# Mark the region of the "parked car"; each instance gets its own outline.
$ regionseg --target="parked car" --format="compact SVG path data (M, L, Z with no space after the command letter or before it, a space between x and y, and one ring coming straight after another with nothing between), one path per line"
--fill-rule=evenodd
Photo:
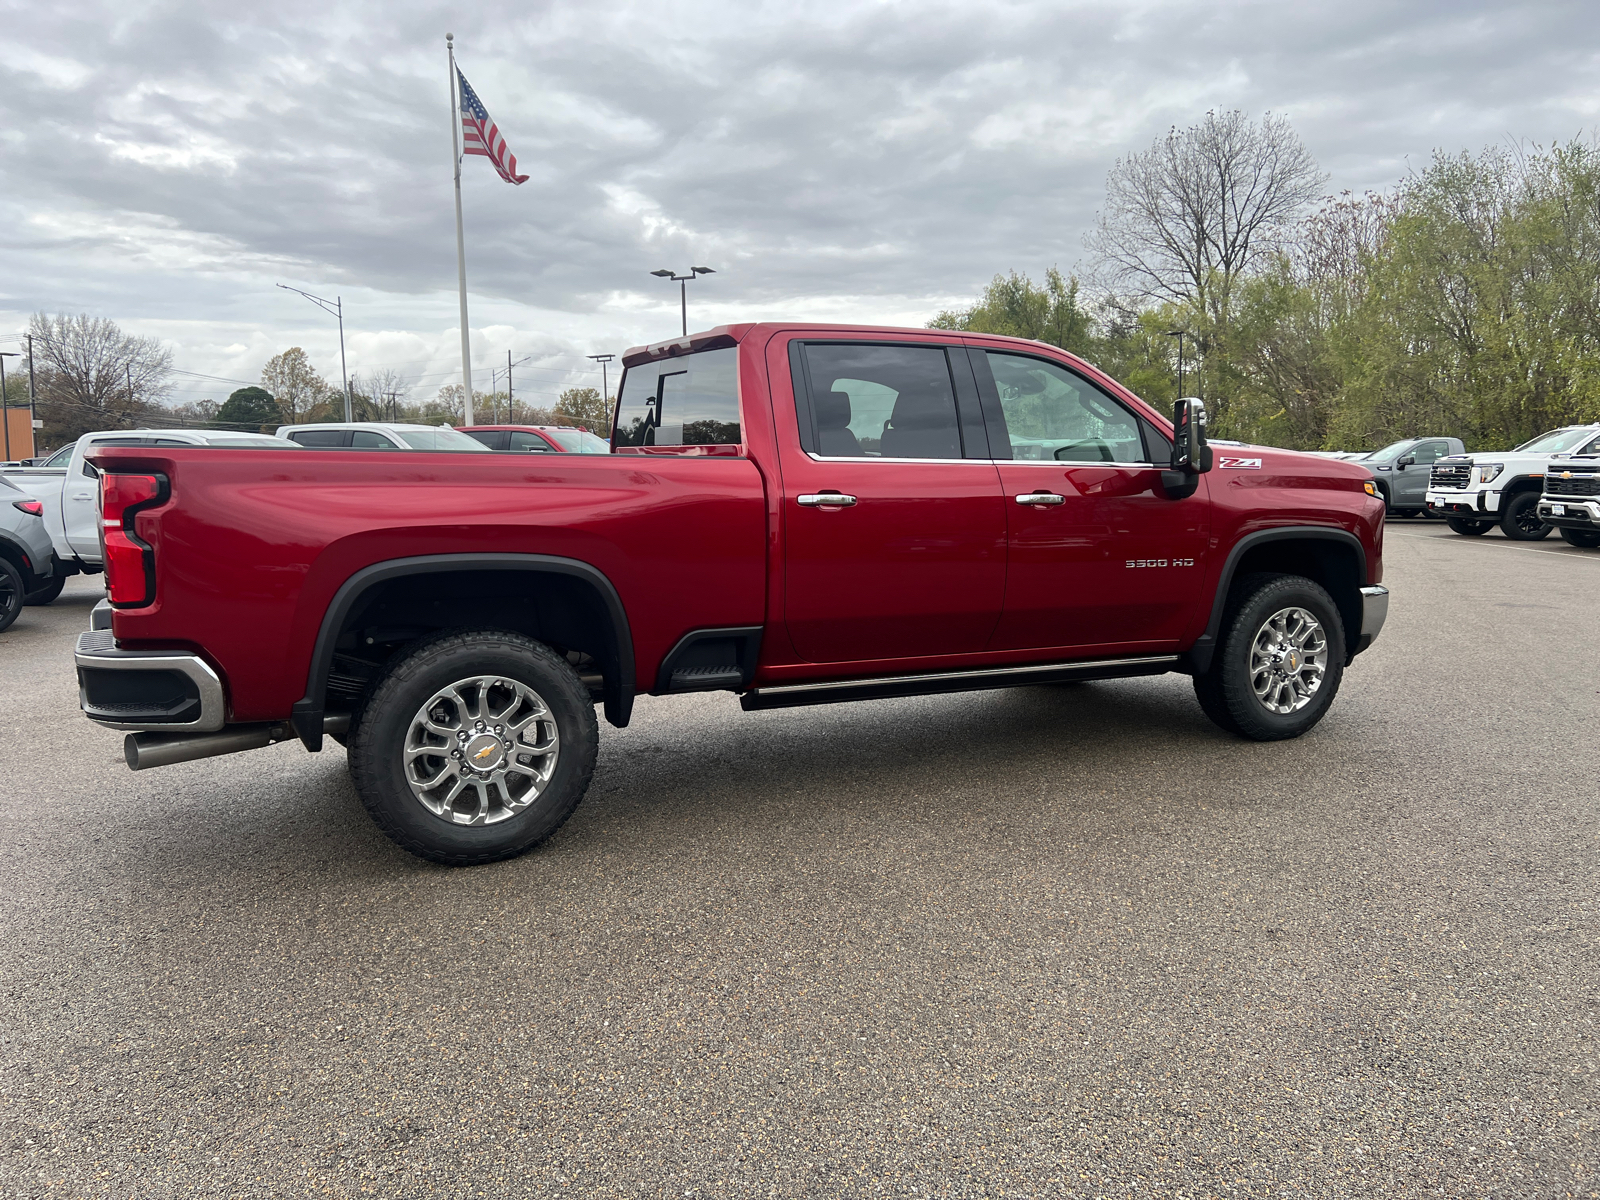
M0 477L0 632L9 627L17 618L25 604L47 604L60 595L66 575L58 574L50 537L43 521L43 503Z
M1548 463L1538 511L1540 518L1553 527L1568 544L1583 548L1600 548L1600 441L1587 447L1582 455L1553 457Z
M626 726L638 694L735 691L746 710L1054 682L1189 673L1201 708L1222 730L1257 741L1296 737L1315 725L1332 703L1347 665L1377 638L1388 609L1380 556L1384 509L1365 468L1285 450L1206 445L1200 402L1178 400L1172 421L1081 359L1035 341L922 329L742 324L628 351L610 455L552 454L533 478L516 455L471 461L420 451L415 468L354 449L243 455L190 447L112 447L99 450L111 627L84 633L75 652L85 714L130 735L124 752L134 770L298 739L315 752L329 735L346 741L356 790L380 828L408 851L447 864L481 863L521 853L551 835L585 794L597 759L596 702L613 725Z
M1427 494L1428 511L1444 517L1453 531L1464 536L1481 536L1497 525L1512 540L1539 540L1548 535L1552 528L1539 513L1547 466L1559 455L1600 453L1600 423L1564 427L1547 432L1510 451L1454 455L1438 460L1433 469Z
M373 422L352 422L288 425L277 428L276 434L303 447L325 449L365 449L406 451L431 450L480 452L486 448L476 441L448 426Z
M491 450L541 453L546 452L592 454L608 454L611 450L610 443L585 429L565 426L492 425L457 426L460 431L477 440Z
M289 448L277 439L259 434L212 430L174 429L138 429L94 432L82 435L70 448L62 448L41 468L12 468L3 477L43 503L45 522L63 577L83 572L96 573L101 569L100 531L96 506L97 474L85 456L100 448L116 445L143 447L273 445ZM56 465L65 452L64 465Z
M1404 439L1367 454L1354 456L1348 460L1369 468L1391 514L1420 515L1426 512L1429 475L1432 465L1442 457L1464 453L1464 443L1458 438L1437 436Z

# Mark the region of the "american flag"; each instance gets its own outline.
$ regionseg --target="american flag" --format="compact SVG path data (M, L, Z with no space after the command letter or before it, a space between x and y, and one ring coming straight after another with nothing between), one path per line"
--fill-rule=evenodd
M497 127L461 71L457 68L460 90L460 106L463 129L463 154L487 156L503 180L515 184L523 183L529 176L516 174L516 160Z

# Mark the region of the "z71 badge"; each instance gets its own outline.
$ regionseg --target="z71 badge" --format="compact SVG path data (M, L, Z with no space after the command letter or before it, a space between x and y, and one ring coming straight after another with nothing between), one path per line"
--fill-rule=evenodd
M1218 467L1224 469L1262 469L1262 459L1258 457L1251 458L1241 457L1219 456L1217 460Z

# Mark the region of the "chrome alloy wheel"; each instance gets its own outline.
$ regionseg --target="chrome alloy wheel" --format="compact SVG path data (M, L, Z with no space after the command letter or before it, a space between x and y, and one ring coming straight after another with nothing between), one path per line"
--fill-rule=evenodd
M1272 713L1287 714L1300 710L1310 703L1324 681L1328 663L1328 645L1325 631L1315 616L1302 607L1290 607L1277 611L1262 624L1251 643L1249 667L1249 677L1258 700Z
M553 712L539 695L521 682L495 676L479 676L458 681L438 691L416 712L408 729L403 752L404 775L418 801L435 816L458 825L493 825L517 815L539 796L556 770L560 738Z

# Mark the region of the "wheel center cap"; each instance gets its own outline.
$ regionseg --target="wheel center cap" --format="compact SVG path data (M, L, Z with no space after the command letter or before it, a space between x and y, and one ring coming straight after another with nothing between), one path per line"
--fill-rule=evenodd
M1300 660L1298 654L1294 651L1290 651L1286 656L1284 664L1286 670L1292 673L1298 670L1300 665Z
M482 771L494 769L501 765L505 757L504 747L496 735L486 733L477 735L467 742L463 752L464 760L469 767Z

